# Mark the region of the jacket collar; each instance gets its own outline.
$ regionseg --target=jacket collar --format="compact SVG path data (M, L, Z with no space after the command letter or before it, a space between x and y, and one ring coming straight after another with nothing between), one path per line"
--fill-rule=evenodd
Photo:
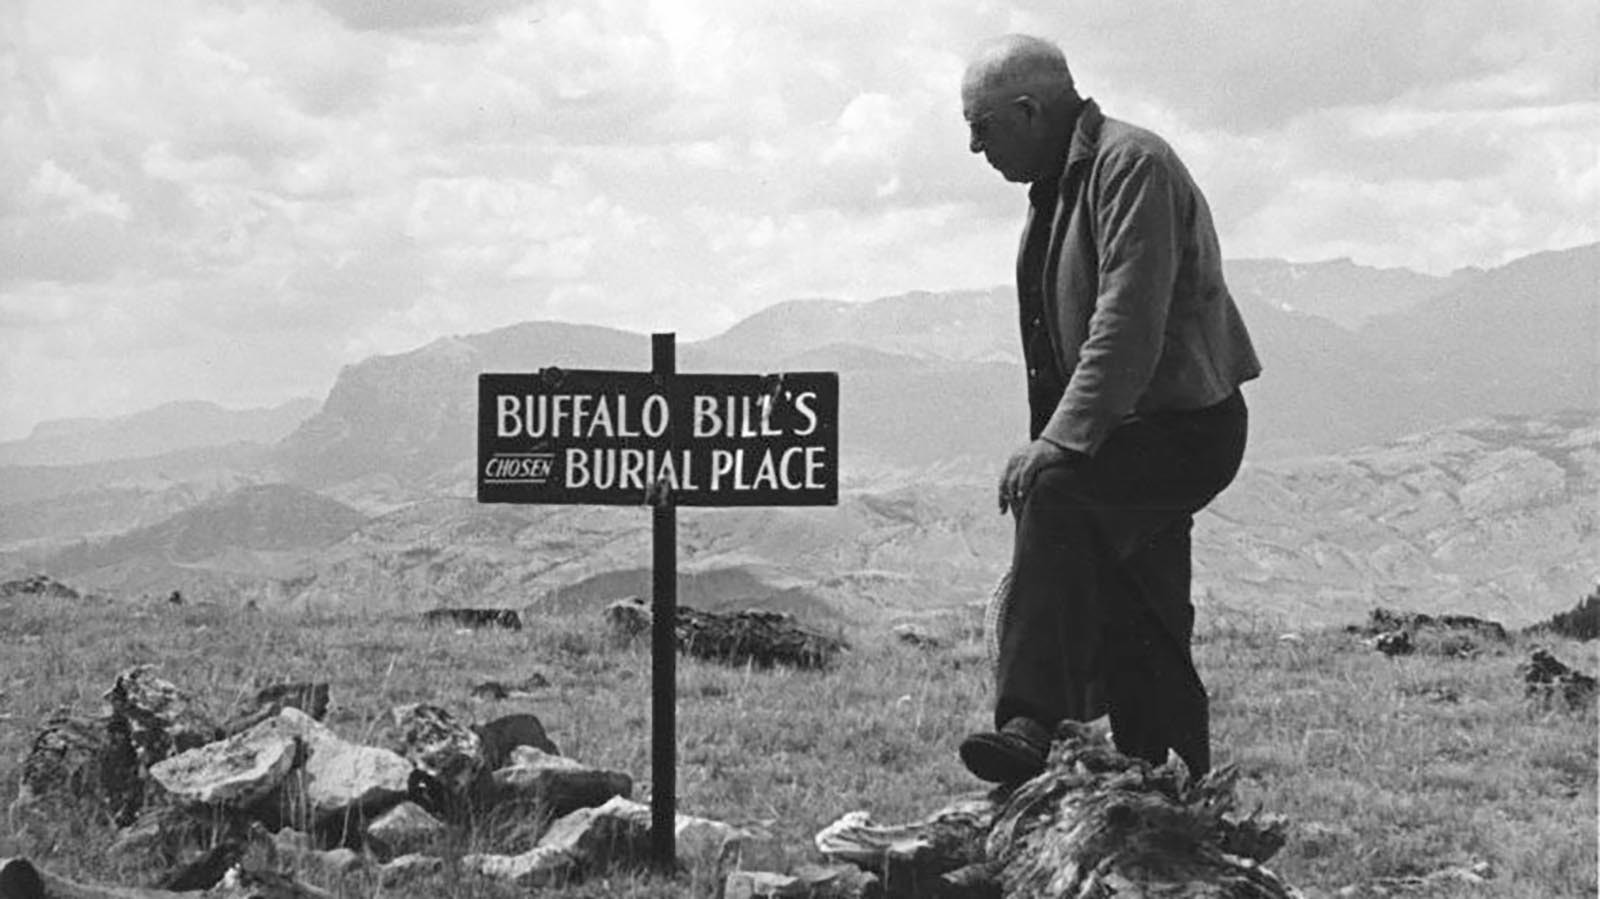
M1085 158L1092 158L1097 151L1100 126L1103 117L1092 99L1086 99L1068 113L1070 119L1062 124L1068 129L1064 144L1058 144L1053 154L1053 164L1039 180L1034 182L1030 190L1030 199L1037 205L1056 196L1074 163Z
M1092 158L1097 154L1104 117L1094 99L1085 99L1080 107L1067 153L1066 163L1063 174L1079 161Z

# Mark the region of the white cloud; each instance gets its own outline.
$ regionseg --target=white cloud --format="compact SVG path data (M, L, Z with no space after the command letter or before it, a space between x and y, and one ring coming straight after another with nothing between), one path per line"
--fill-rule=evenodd
M1062 41L1082 85L1110 114L1155 128L1176 146L1210 195L1229 255L1333 256L1440 271L1598 238L1600 176L1594 138L1597 10L1588 0L1433 0L1401 6L1342 0L1316 5L1249 0L1238 4L957 2L796 0L780 5L728 0L230 0L131 5L113 0L33 0L0 9L13 54L0 67L0 398L0 437L17 435L41 417L109 413L188 396L261 404L325 389L342 363L544 315L698 337L774 301L813 294L849 297L1005 283L1025 199L968 152L956 94L963 56L984 36L1027 28Z

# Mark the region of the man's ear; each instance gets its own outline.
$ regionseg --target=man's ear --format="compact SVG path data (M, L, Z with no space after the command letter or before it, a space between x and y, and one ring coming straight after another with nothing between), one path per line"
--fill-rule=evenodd
M1042 104L1030 95L1024 94L1015 98L1012 102L1030 124L1034 124L1041 119L1043 111Z

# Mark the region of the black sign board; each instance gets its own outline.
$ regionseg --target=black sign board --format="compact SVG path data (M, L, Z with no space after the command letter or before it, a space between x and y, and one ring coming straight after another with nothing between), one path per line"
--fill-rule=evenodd
M652 483L665 482L674 504L688 506L835 505L838 491L838 374L830 372L767 374L677 374L548 368L532 373L485 373L479 378L478 501L488 503L641 505L647 503Z
M652 334L652 371L640 372L548 368L532 373L479 375L478 501L487 503L652 505L652 857L662 872L675 872L676 740L676 506L835 505L838 492L838 375L829 371L764 375L676 374L675 335Z

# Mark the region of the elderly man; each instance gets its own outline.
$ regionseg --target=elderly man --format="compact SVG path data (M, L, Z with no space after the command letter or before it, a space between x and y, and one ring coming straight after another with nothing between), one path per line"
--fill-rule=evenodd
M959 747L965 766L983 780L1013 784L1041 771L1056 722L1108 715L1115 744L1126 754L1162 764L1173 749L1196 777L1210 768L1208 702L1191 657L1190 542L1191 517L1234 479L1245 447L1246 408L1238 386L1261 372L1256 353L1224 280L1218 242L1207 202L1171 146L1149 131L1104 116L1093 100L1080 98L1061 50L1043 39L1011 35L982 46L964 75L961 93L971 144L1008 181L1032 185L1017 267L1018 302L1031 417L1031 441L1008 460L999 484L999 508L1016 516L1014 553L999 634L994 732L973 733Z

